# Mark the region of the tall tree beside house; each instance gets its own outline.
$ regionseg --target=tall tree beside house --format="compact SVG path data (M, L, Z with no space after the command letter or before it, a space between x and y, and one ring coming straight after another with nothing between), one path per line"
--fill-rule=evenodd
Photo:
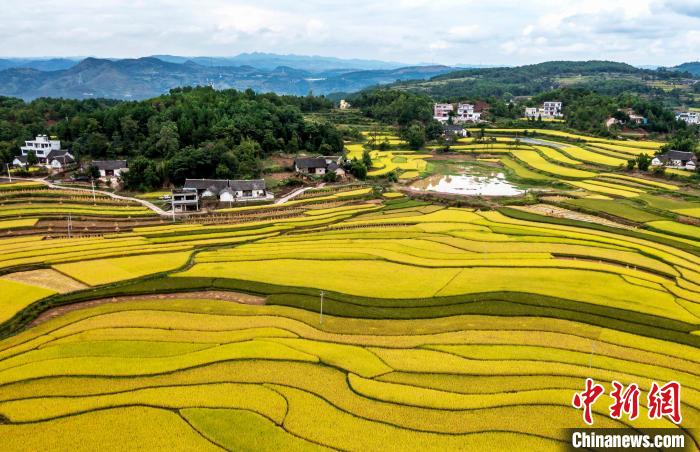
M28 152L27 157L27 162L28 166L33 166L38 164L38 159L35 152L33 150Z

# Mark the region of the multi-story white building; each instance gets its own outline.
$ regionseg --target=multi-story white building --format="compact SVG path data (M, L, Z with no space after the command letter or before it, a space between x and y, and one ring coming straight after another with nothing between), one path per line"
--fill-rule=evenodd
M556 118L563 116L562 111L562 102L556 101L549 101L543 103L543 108L544 112L547 117Z
M351 104L344 99L341 99L339 103L339 107L341 110L345 110L351 108Z
M562 118L563 116L562 110L563 106L562 102L556 101L550 101L542 103L544 104L540 108L534 107L525 107L525 115L527 118L531 118L538 119L536 118L549 119Z
M481 112L475 112L475 107L473 104L463 103L459 103L457 110L457 114L454 119L457 122L479 122L481 119Z
M35 140L31 140L25 141L25 146L21 147L22 156L26 156L33 151L38 159L46 159L51 151L61 151L61 143L59 140L51 139L46 135L38 135Z
M676 120L683 121L689 124L700 124L700 115L696 112L676 112Z
M440 103L434 103L434 119L443 122L447 122L449 119L450 113L454 111L454 107L452 104Z

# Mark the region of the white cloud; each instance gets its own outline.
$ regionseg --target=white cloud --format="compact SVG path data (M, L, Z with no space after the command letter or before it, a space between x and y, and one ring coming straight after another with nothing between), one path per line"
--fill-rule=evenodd
M373 0L308 0L304 2L285 0L105 0L94 2L82 0L1 0L3 4L0 16L0 56L61 56L90 55L106 57L133 57L165 53L185 55L233 55L241 52L258 51L386 59L411 63L415 62L518 64L557 59L611 59L639 64L674 64L697 57L700 23L700 0L530 0L526 2L519 0L398 0L392 3ZM36 31L51 29L50 38Z

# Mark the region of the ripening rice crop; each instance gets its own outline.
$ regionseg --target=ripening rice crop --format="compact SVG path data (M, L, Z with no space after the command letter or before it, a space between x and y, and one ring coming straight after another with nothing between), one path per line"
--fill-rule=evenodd
M28 228L33 226L37 223L38 219L34 218L27 218L29 219L8 220L4 220L0 221L0 230L9 229L13 229Z
M697 423L700 381L694 374L696 348L577 322L550 318L470 315L408 320L338 318L327 314L321 324L317 313L283 306L250 306L212 300L174 299L108 303L70 312L0 342L0 411L7 420L0 428L5 444L27 444L40 450L47 444L74 447L88 425L101 431L79 444L93 447L97 437L100 449L119 449L140 440L148 447L201 448L212 442L229 449L307 449L315 444L347 450L383 448L483 448L489 445L558 450L561 429L581 425L581 413L570 406L572 392L581 390L584 378L590 376L608 388L612 379L637 382L648 392L650 381L677 378L684 386L684 422ZM610 420L605 402L593 406L596 427L628 426L629 420ZM651 426L643 412L634 427ZM151 340L140 342L130 335L153 335ZM167 435L177 435L178 446L168 442ZM652 426L673 427L666 420ZM22 421L32 421L30 433ZM148 438L145 430L156 429Z
M635 197L639 196L639 192L624 186L615 187L610 187L605 185L592 183L588 181L584 182L580 181L567 181L567 184L589 191L599 193L627 198Z
M674 235L678 235L698 240L700 240L700 227L680 223L672 221L652 221L645 224L650 228L665 233L669 233Z
M54 294L54 291L44 288L13 281L0 277L0 323L9 319L22 309L35 301Z
M553 148L545 146L535 146L536 149L548 159L556 162L565 164L570 165L580 165L582 162L570 158Z
M510 153L519 161L536 170L564 178L580 179L594 177L595 173L588 171L581 170L570 168L560 165L551 163L543 158L537 151L531 150L515 150Z
M154 254L130 257L121 257L54 265L55 269L88 285L100 285L128 279L132 279L150 274L177 269L186 263L191 253L187 251L178 253L160 254Z
M608 156L587 150L581 147L570 145L564 145L559 147L559 150L565 154L575 159L585 162L604 166L617 167L626 164L626 160L621 158L616 158Z

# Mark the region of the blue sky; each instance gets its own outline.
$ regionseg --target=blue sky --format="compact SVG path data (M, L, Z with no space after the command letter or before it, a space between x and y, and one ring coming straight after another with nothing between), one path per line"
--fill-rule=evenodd
M420 62L517 65L557 59L608 59L638 64L674 65L685 61L700 60L700 0L461 0L330 1L326 0L99 0L1 0L0 29L0 56L69 56L134 57L159 54L227 56L254 51L378 59L414 63Z

